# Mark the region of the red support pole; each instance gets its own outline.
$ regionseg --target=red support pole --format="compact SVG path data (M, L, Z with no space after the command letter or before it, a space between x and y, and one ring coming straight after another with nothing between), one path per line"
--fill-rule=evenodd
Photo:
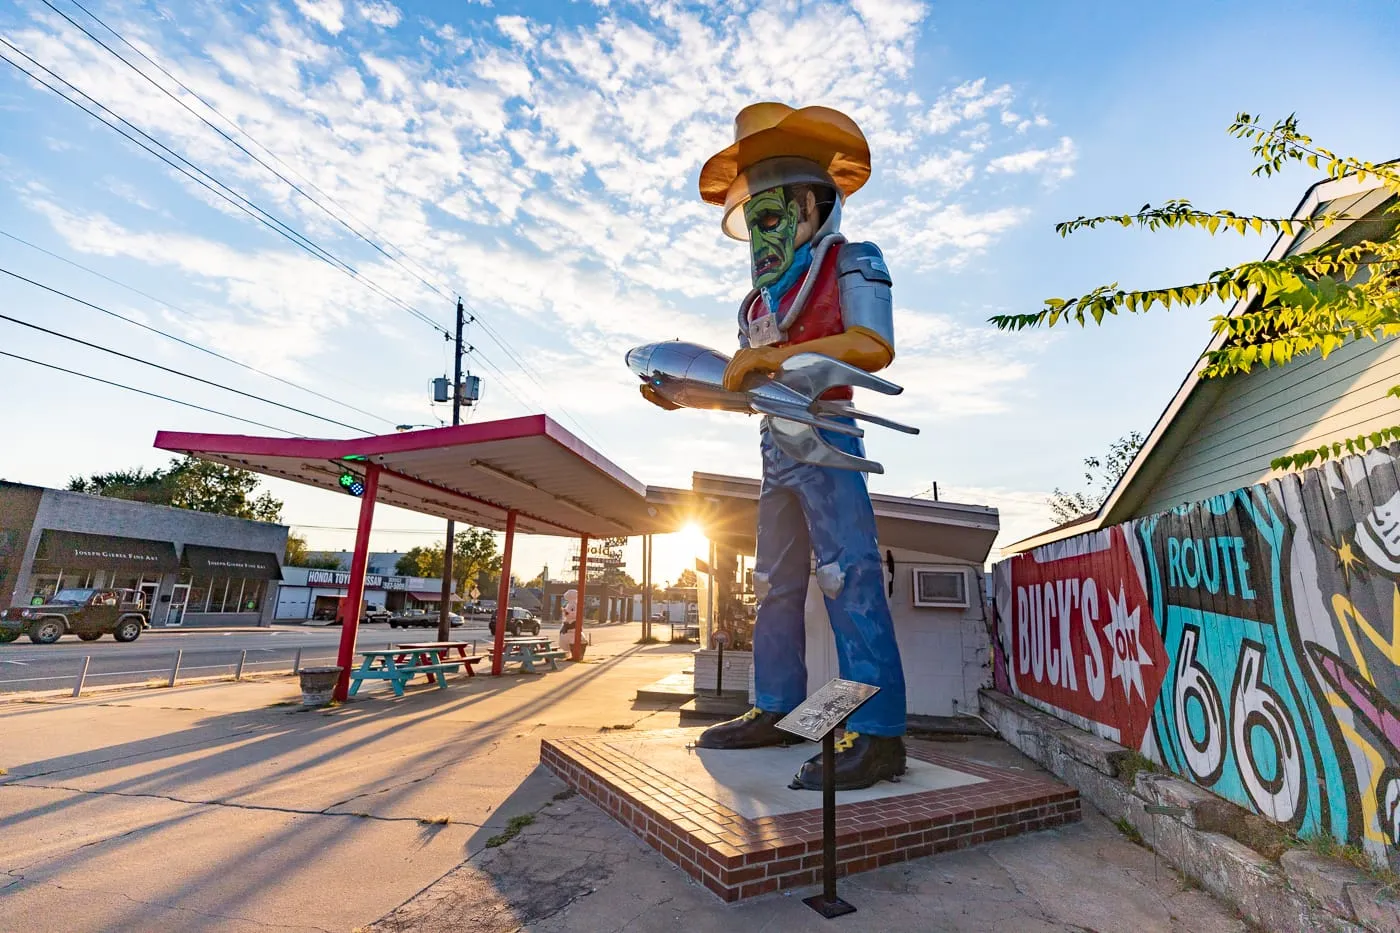
M507 512L507 521L500 582L498 590L497 610L491 673L498 676L502 673L504 656L504 641L509 611L511 566L513 553L513 545L518 514L513 510Z
M581 546L578 583L577 588L577 606L572 657L573 661L580 661L583 656L583 627L586 611L586 594L589 559L589 536L585 535L581 537Z
M347 597L341 602L342 626L337 662L341 670L333 695L336 701L344 702L347 698L351 670L354 658L357 629L362 609L365 579L367 570L369 539L377 493L380 469L377 464L367 464L351 568Z

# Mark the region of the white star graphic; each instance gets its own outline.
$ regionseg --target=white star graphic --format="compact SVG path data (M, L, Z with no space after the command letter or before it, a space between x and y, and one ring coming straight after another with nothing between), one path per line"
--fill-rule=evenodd
M1147 702L1141 670L1143 666L1152 666L1153 662L1143 646L1139 635L1140 623L1140 607L1135 608L1128 614L1125 587L1120 582L1120 591L1116 599L1110 590L1109 597L1110 621L1106 630L1113 652L1112 676L1121 680L1126 698L1131 700L1132 688Z

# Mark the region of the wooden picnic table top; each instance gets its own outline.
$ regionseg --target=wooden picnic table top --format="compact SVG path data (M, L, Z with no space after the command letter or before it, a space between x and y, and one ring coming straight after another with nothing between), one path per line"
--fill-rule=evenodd
M509 644L528 644L551 643L552 637L540 635L541 636L521 636L507 637L503 639L504 643Z
M466 649L470 647L470 643L462 641L448 641L446 642L425 642L401 643L397 645L397 649L402 651L423 650L438 650L454 648Z

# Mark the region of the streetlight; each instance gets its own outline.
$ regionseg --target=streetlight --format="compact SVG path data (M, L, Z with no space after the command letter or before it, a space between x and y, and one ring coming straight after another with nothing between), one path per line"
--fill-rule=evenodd
M444 426L440 423L436 425L428 424L404 424L396 425L395 430L400 433L406 432L418 428L434 428Z

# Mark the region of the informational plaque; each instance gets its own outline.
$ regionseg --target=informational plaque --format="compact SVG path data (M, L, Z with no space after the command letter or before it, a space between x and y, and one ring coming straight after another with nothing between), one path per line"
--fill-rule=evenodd
M813 741L819 741L830 732L845 718L878 692L879 687L838 678L830 681L808 697L796 708L776 724L777 728Z

